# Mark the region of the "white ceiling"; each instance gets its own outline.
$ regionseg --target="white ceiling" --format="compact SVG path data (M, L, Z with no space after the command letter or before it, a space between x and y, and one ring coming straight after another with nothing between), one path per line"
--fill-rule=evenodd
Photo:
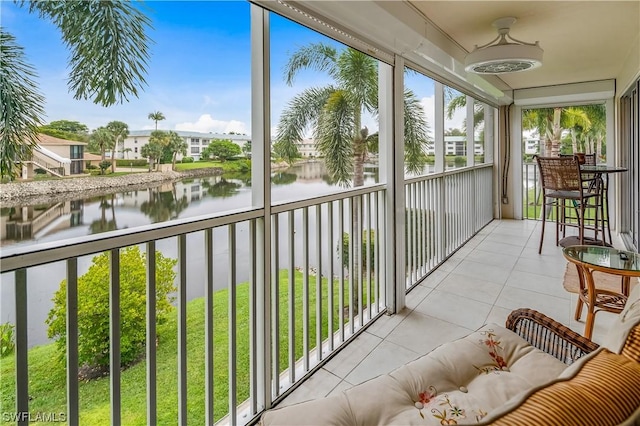
M499 104L510 104L513 99L513 90L544 87L566 84L621 79L620 91L640 73L640 0L620 1L455 1L403 0L251 0L291 17L306 25L391 63L395 54L437 76L440 80ZM475 46L487 44L498 35L491 23L502 17L514 17L518 20L511 28L511 37L527 42L539 41L544 53L543 64L540 68L497 76L480 76L464 72L464 58Z
M466 51L472 51L475 45L483 45L495 38L497 34L491 23L501 17L513 16L518 20L511 28L511 37L528 42L539 41L544 52L543 67L534 70L500 75L501 79L512 89L527 88L569 83L611 79L616 77L640 36L640 1L425 1L409 0L410 5L445 33Z

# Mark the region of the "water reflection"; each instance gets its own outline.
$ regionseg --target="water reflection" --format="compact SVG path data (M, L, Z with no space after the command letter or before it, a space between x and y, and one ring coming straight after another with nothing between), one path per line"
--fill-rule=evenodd
M178 218L181 212L187 208L189 201L185 195L178 197L175 184L169 184L160 188L158 191L149 191L149 199L141 203L140 207L140 211L150 218L151 223L155 223L167 221ZM165 191L161 190L164 187Z
M240 189L243 185L232 180L228 180L224 177L220 177L217 182L213 183L211 181L216 179L206 179L202 181L202 186L206 191L207 195L216 198L228 198L237 195Z
M89 227L91 234L95 234L114 230L118 229L117 226L115 210L115 194L111 194L111 195L99 197L99 207L101 212L101 216L99 219L92 221ZM109 209L111 213L111 219L107 220L106 213L107 209Z
M36 243L54 241L157 223L183 218L215 213L251 206L251 173L234 173L221 176L186 179L149 188L69 201L62 201L44 205L2 208L0 212L0 246L21 245L31 245ZM274 171L272 175L272 200L276 202L313 197L339 189L328 175L321 160L296 165L286 169ZM378 182L378 166L368 165L365 169L365 184Z

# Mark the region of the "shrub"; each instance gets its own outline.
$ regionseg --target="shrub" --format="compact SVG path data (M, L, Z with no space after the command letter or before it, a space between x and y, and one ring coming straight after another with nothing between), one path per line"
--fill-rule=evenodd
M183 163L192 163L194 162L194 158L192 157L185 157L180 161Z
M375 239L375 230L362 230L362 238L360 242L361 246L361 251L360 260L363 270L367 271L367 242L369 243L371 272L375 271L375 263L374 258L376 240ZM349 266L349 250L350 238L349 234L345 232L342 239L342 263L345 268Z
M110 167L111 166L111 162L106 160L100 162L99 165L101 172L102 173L104 174L104 171Z
M146 159L116 159L116 166L121 167L144 167L148 166L148 160Z
M467 164L467 158L462 156L456 156L454 159L454 164L457 166L463 166Z
M47 173L48 172L44 169L40 168L36 168L35 170L34 168L34 173L39 175L43 175Z
M94 257L88 271L78 279L78 322L79 340L78 347L79 365L106 371L109 366L109 263L109 254L105 252ZM137 361L144 352L146 333L146 255L135 245L120 251L120 300L121 330L121 366L125 367ZM156 252L156 312L158 324L165 322L169 313L173 308L169 294L175 291L174 281L176 274L173 269L178 261L163 256L160 252ZM59 354L63 358L66 352L66 280L63 280L53 298L54 306L49 313L47 320L49 338L55 339Z
M88 163L85 168L87 168L85 169L90 171L94 170L97 170L98 168L98 167L90 163Z
M8 355L12 353L15 347L15 339L14 334L15 326L9 323L0 324L0 358Z

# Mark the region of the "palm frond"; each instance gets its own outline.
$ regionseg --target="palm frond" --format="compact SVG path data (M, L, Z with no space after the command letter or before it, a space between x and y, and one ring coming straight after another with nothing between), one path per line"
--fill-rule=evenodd
M459 96L453 97L447 105L446 112L446 116L448 119L452 119L454 112L459 109L466 107L466 95L460 94Z
M365 106L368 110L377 109L377 104L371 106L369 103L371 96L370 92L378 89L378 74L377 61L369 55L352 48L347 48L339 56L337 62L337 67L338 73L336 77L339 86L349 92L357 104Z
M303 69L314 69L320 71L328 71L331 76L335 74L336 57L337 53L335 48L323 43L312 43L299 49L290 56L288 61L284 68L284 75L286 83L290 86L293 84L296 74Z
M150 25L150 20L130 3L121 1L30 1L30 11L38 11L41 17L49 18L61 31L63 41L71 51L69 87L76 99L89 99L103 107L127 101L130 94L137 97L140 89L147 84L144 77L149 57L148 46L151 41L146 34L146 30Z
M315 126L326 102L329 97L336 89L331 86L321 88L310 88L297 95L290 101L282 112L278 126L276 137L276 143L278 146L278 153L284 160L290 163L297 157L297 148L295 144L303 139L305 131L311 126Z
M426 163L426 150L432 143L429 134L429 128L422 105L419 100L412 91L407 89L404 94L404 133L405 155L405 167L408 172L416 174L422 172Z
M35 82L36 74L32 66L26 62L22 47L16 44L15 37L0 28L0 173L2 177L14 178L20 160L30 158L33 149L37 144L38 128L42 123L44 97L34 88L38 87Z
M354 107L346 91L338 90L333 92L327 101L319 118L314 137L319 151L325 158L325 164L330 177L341 186L349 187L353 176L354 136L356 129L353 112Z

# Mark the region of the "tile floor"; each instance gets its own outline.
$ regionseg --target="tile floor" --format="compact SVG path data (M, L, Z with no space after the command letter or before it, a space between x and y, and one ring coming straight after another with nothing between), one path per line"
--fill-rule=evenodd
M487 323L504 324L509 312L520 307L533 308L561 322L582 334L584 330L584 322L574 321L573 316L577 296L564 290L562 284L566 263L560 248L555 246L554 226L547 227L542 254L538 254L540 223L535 221L497 220L492 222L407 295L405 310L395 315L383 316L370 326L352 343L342 350L322 368L282 401L279 407L337 393L391 370L428 352L446 342L460 338ZM601 311L596 317L593 340L599 343L615 315Z

